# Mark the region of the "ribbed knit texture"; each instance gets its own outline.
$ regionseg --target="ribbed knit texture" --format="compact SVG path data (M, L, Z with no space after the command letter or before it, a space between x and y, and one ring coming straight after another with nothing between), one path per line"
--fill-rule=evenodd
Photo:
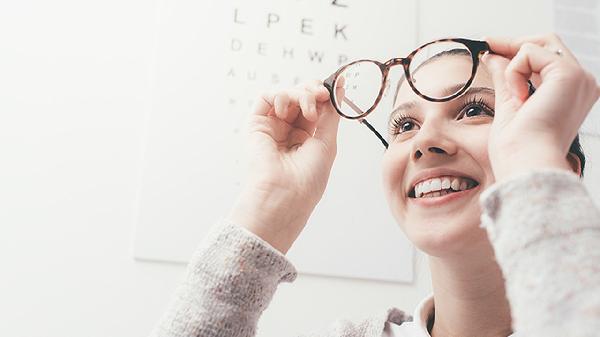
M496 258L504 274L513 323L513 329L518 336L600 336L600 213L577 176L569 172L554 170L542 170L514 177L509 182L492 186L481 195L483 211L482 226L486 228L495 250Z
M234 336L238 337L255 336L257 320L269 303L279 282L292 282L297 276L296 270L284 256L261 239L240 227L230 224L222 223L213 227L193 256L187 268L187 274L180 286L168 310L154 334L158 336L188 336L219 337Z
M522 175L492 186L481 194L482 227L486 228L507 283L507 294L511 307L515 336L531 337L536 336L600 336L600 214L578 178L569 172L553 170L542 170ZM280 282L292 282L297 276L296 270L286 257L258 237L237 225L224 222L215 227L204 240L190 261L185 277L176 293L170 306L152 335L159 337L239 337L256 336L257 321L270 302ZM389 308L358 321L339 320L327 330L306 335L312 337L382 337L386 320L398 324L413 319L398 308ZM280 336L289 336L285 330Z

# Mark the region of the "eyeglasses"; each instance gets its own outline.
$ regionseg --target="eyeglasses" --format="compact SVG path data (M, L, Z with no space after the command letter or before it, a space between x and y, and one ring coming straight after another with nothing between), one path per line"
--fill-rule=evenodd
M332 103L338 113L345 118L358 121L368 127L380 140L387 149L388 143L374 127L365 119L379 104L386 89L389 85L388 77L390 69L397 65L402 65L404 72L396 88L396 92L402 83L406 80L413 92L423 99L434 102L445 102L456 98L465 93L474 80L481 55L491 51L487 42L459 38L452 39L442 39L430 42L419 47L404 58L393 58L383 63L373 60L363 59L352 62L341 67L324 81L324 86L328 89ZM452 81L451 85L446 87L445 91L438 91L437 86L431 87L431 81L420 80L418 73L422 66L431 63L441 56L459 55L466 56L467 64L462 66L458 76L448 79Z

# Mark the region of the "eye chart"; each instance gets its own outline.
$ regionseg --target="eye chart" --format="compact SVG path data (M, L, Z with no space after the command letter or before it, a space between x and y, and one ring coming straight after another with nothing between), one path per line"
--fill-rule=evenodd
M209 228L226 213L233 204L244 178L244 124L257 95L264 91L287 88L312 79L324 79L341 65L357 58L388 59L406 54L416 46L416 0L361 1L351 0L310 0L206 1L175 0L159 3L155 60L151 73L153 101L149 108L142 181L138 201L134 253L137 259L186 262ZM325 194L300 237L287 254L301 273L403 282L413 281L413 249L392 217L385 199L381 181L382 146L366 128L355 121L341 120L340 124L338 153Z

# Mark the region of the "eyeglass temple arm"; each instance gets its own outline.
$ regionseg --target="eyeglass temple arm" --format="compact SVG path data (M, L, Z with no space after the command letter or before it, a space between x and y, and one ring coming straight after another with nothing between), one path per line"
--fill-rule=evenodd
M358 119L359 122L365 125L368 129L372 131L382 143L386 149L388 148L388 144L387 142L382 136L365 118L360 118L362 119ZM343 101L346 103L358 114L360 115L364 113L361 109L356 106L353 102L345 97L344 96Z

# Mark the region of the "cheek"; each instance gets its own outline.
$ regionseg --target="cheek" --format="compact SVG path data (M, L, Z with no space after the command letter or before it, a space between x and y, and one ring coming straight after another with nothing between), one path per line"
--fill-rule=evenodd
M382 181L387 200L394 214L397 214L399 203L403 195L403 183L406 169L408 162L408 155L406 150L397 145L391 145L383 156L382 165Z
M491 166L489 159L488 148L489 130L489 126L473 131L468 138L473 141L465 144L465 148L469 151L474 160L476 161L480 168L483 172L485 180L483 183L486 185L491 185L494 181Z

